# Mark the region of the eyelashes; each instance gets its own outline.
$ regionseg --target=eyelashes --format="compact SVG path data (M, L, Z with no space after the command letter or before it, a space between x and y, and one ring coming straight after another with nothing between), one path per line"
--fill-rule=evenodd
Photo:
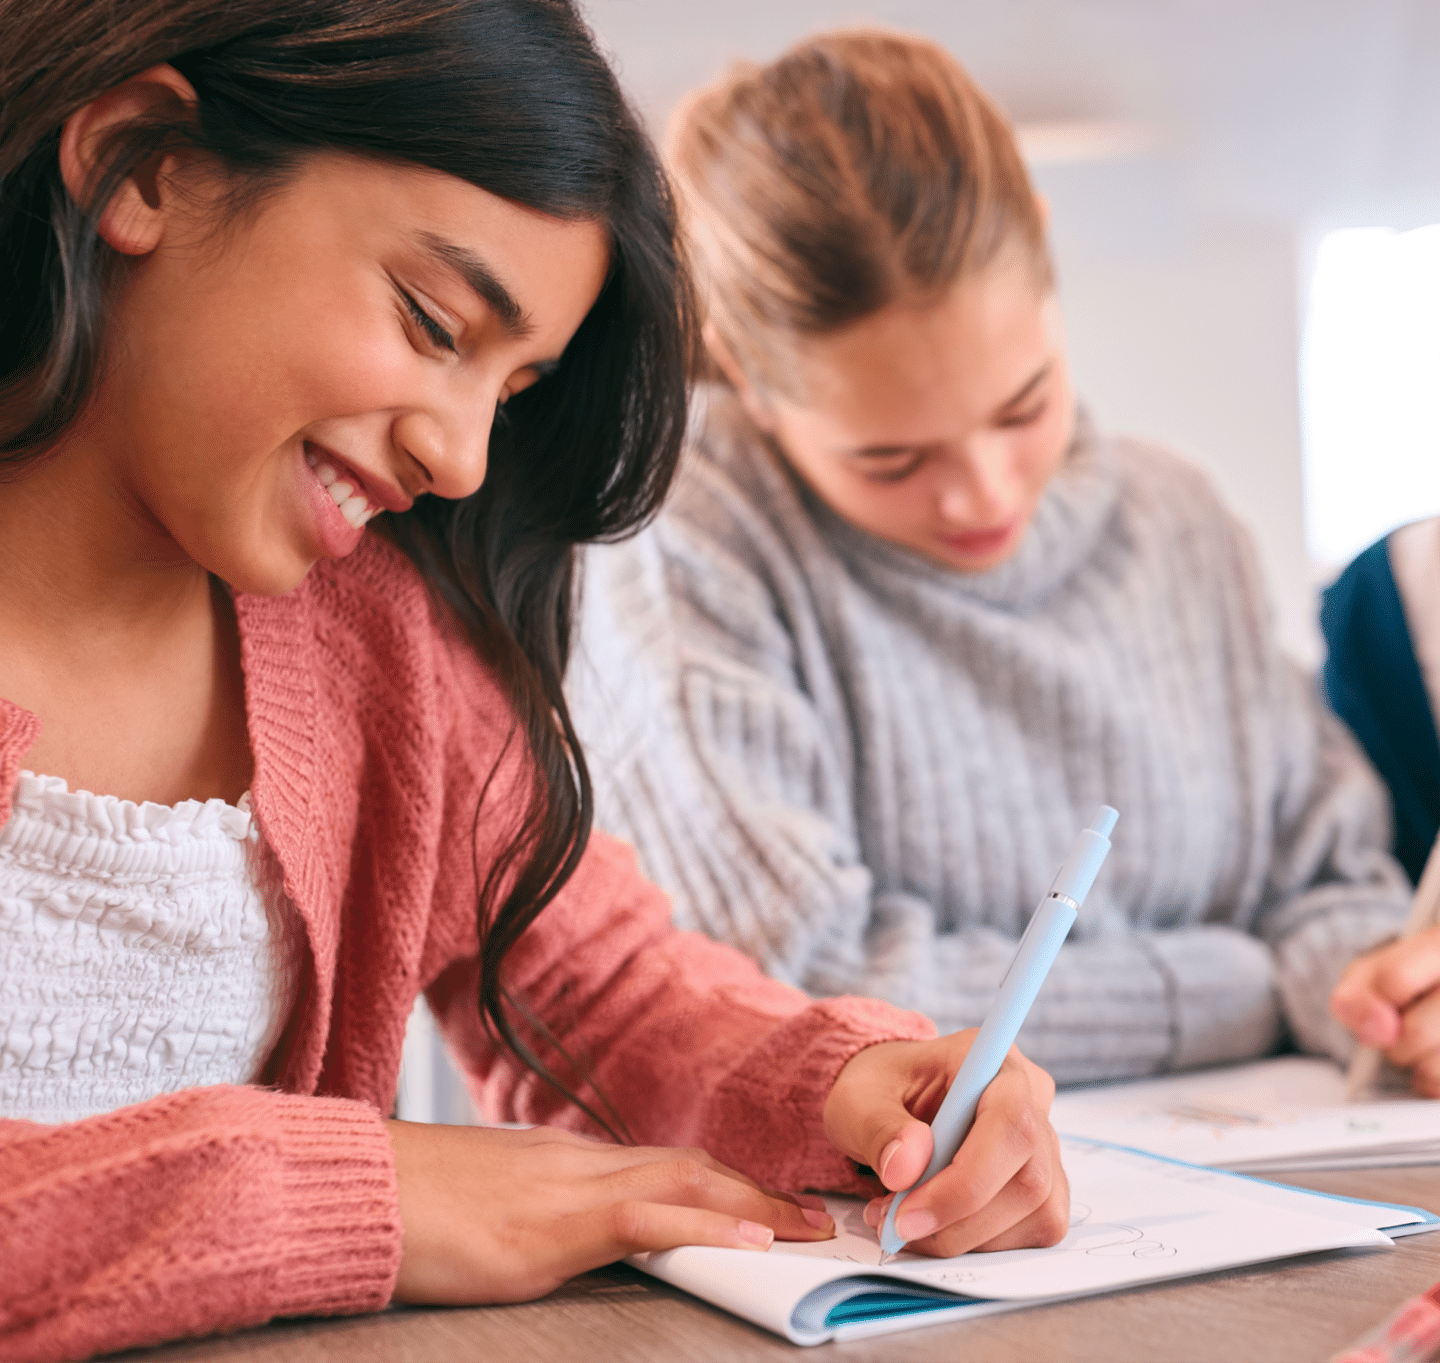
M1038 421L1046 412L1048 405L1048 400L1043 400L1031 408L1008 417L999 423L1003 427L1012 428L1028 426Z
M898 483L906 479L919 468L924 459L924 454L918 452L905 458L897 467L886 469L872 469L864 470L864 475L868 481L884 484Z
M456 346L453 336L437 323L416 301L408 292L402 289L401 293L414 321L437 347L456 353Z

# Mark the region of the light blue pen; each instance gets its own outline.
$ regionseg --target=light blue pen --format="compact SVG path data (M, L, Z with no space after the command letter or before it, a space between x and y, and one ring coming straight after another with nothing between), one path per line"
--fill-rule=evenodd
M895 1231L896 1216L905 1197L951 1163L973 1123L980 1097L998 1073L1111 847L1109 836L1119 818L1116 809L1103 805L1072 845L1048 892L1040 901L1000 985L997 996L931 1124L934 1146L932 1157L921 1178L911 1189L898 1193L892 1200L879 1237L883 1254L897 1254L906 1243Z

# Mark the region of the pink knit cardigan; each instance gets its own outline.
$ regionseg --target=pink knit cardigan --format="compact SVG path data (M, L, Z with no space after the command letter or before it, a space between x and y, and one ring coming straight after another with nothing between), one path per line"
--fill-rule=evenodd
M524 798L525 770L506 704L477 656L438 615L417 573L398 552L372 535L348 560L318 566L299 589L281 598L238 597L256 816L306 928L309 961L297 1006L266 1075L271 1086L191 1089L59 1128L0 1119L0 1359L63 1359L262 1322L278 1315L367 1312L387 1305L401 1252L396 1182L383 1116L392 1109L406 1016L423 988L485 1115L584 1128L579 1112L494 1049L477 1020L477 877L506 844ZM507 965L511 987L581 1055L640 1143L696 1145L775 1187L855 1188L855 1175L822 1136L821 1104L842 1064L868 1043L934 1034L926 1020L865 999L816 1001L761 976L741 954L670 927L665 898L639 875L629 849L597 833L572 881L516 946ZM0 699L0 826L40 721ZM500 773L475 820L482 787L498 761Z

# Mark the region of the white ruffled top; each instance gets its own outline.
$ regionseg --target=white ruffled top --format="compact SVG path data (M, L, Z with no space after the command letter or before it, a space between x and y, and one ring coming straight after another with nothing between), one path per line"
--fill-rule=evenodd
M246 794L235 807L219 799L165 806L70 790L63 779L21 773L10 818L0 834L0 1116L49 1123L77 1120L191 1086L256 1081L294 1006L303 954L303 928L267 862Z

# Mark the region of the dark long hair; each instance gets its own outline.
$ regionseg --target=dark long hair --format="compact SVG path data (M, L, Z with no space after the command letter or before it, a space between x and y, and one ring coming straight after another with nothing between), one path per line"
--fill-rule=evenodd
M693 309L677 252L673 208L658 161L612 74L567 0L0 0L0 478L16 476L55 442L82 409L98 372L113 254L95 230L107 198L134 168L170 146L196 147L230 173L239 208L315 150L342 150L437 169L548 215L603 222L611 237L612 271L554 372L507 402L493 427L486 480L476 495L452 503L428 496L391 522L393 535L467 630L510 698L533 768L531 797L516 838L479 884L482 1013L487 1025L523 1062L567 1092L535 1051L540 1040L568 1061L555 1038L508 992L500 971L506 953L571 875L587 842L593 809L589 779L561 691L572 623L575 546L620 536L653 515L671 480L684 425L684 372L694 353ZM57 161L61 125L80 106L141 70L169 61L196 87L198 107L182 121L137 124L112 142L82 205L67 193Z

